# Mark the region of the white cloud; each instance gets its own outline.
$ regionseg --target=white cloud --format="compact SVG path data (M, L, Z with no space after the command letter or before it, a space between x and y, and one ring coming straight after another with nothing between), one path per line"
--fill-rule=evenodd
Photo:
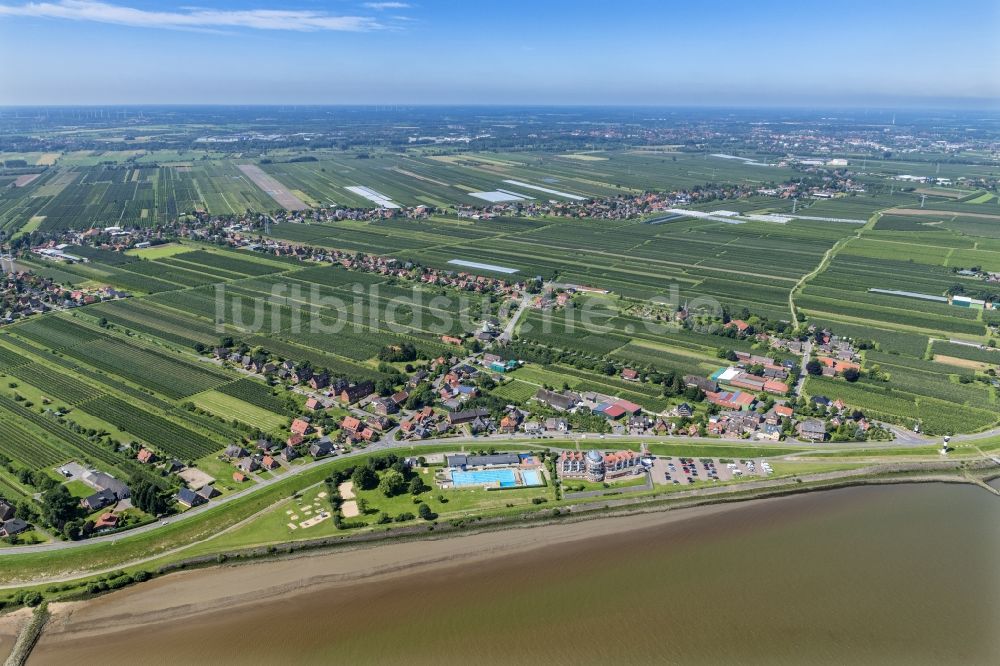
M379 11L390 9L405 9L410 7L410 4L403 2L366 2L362 5L367 8Z
M279 10L261 9L239 10L185 9L181 11L152 11L91 0L59 0L55 2L31 2L20 5L0 4L0 16L33 17L95 22L129 26L172 29L205 30L236 28L309 32L314 31L368 31L384 28L375 18L358 16L340 16L311 10ZM393 3L370 3L375 4L397 4Z

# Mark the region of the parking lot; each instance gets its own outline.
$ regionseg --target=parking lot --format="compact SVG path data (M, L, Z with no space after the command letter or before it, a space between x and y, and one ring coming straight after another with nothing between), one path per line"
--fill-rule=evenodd
M691 485L698 482L726 482L740 478L765 478L772 473L770 465L762 459L731 459L709 458L671 457L660 456L653 461L652 474L654 483L662 485Z

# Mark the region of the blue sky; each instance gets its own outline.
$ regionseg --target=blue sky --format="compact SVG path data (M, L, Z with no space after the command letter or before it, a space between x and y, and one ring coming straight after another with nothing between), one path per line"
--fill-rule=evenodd
M736 1L440 0L373 2L338 0L198 0L173 3L139 0L0 0L0 104L271 103L410 103L427 104L482 103L708 105L899 106L913 105L996 106L1000 93L1000 1L896 1Z

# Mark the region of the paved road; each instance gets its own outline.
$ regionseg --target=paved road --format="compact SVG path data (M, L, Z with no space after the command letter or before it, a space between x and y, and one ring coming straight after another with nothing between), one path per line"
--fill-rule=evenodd
M530 303L532 295L526 292L523 296L517 310L513 314L500 335L497 339L500 343L509 342L512 338L517 324L520 318L528 307Z
M591 433L574 433L556 436L530 436L522 433L497 435L485 437L456 437L436 438L419 441L394 441L391 433L380 441L339 456L313 461L290 469L285 473L266 479L260 479L255 485L211 501L180 514L121 533L94 537L83 541L64 541L0 548L0 555L54 551L83 547L98 543L112 542L159 529L164 525L184 521L284 480L344 458L360 457L374 453L415 446L435 446L450 445L458 448L470 445L485 449L504 442L511 442L526 445L535 444L558 451L568 447L553 446L552 441L573 442L573 448L603 447L615 441L636 442L658 442L680 444L725 444L749 446L802 446L810 449L808 453L835 453L861 448L872 450L941 443L941 438L930 438L893 427L899 439L889 442L870 442L814 447L794 442L784 443L765 443L723 438L700 439L683 436L637 435L599 435ZM980 433L953 437L951 441L971 442L1000 434L1000 427Z
M502 333L498 336L497 341L501 343L509 342L512 338L518 322L523 314L530 305L533 298L536 294L525 292L517 309L506 325ZM540 293L544 293L554 285L551 281L543 284Z
M803 387L808 374L806 371L806 366L810 358L812 347L812 339L807 340L803 346L803 351L799 367L799 377L794 388L794 395L799 397L802 393Z

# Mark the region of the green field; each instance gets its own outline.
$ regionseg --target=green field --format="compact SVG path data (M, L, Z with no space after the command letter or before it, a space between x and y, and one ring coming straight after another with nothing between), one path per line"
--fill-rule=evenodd
M196 406L225 419L234 419L264 431L278 432L283 426L287 425L288 419L280 414L275 413L218 391L208 391L192 396L190 399Z

